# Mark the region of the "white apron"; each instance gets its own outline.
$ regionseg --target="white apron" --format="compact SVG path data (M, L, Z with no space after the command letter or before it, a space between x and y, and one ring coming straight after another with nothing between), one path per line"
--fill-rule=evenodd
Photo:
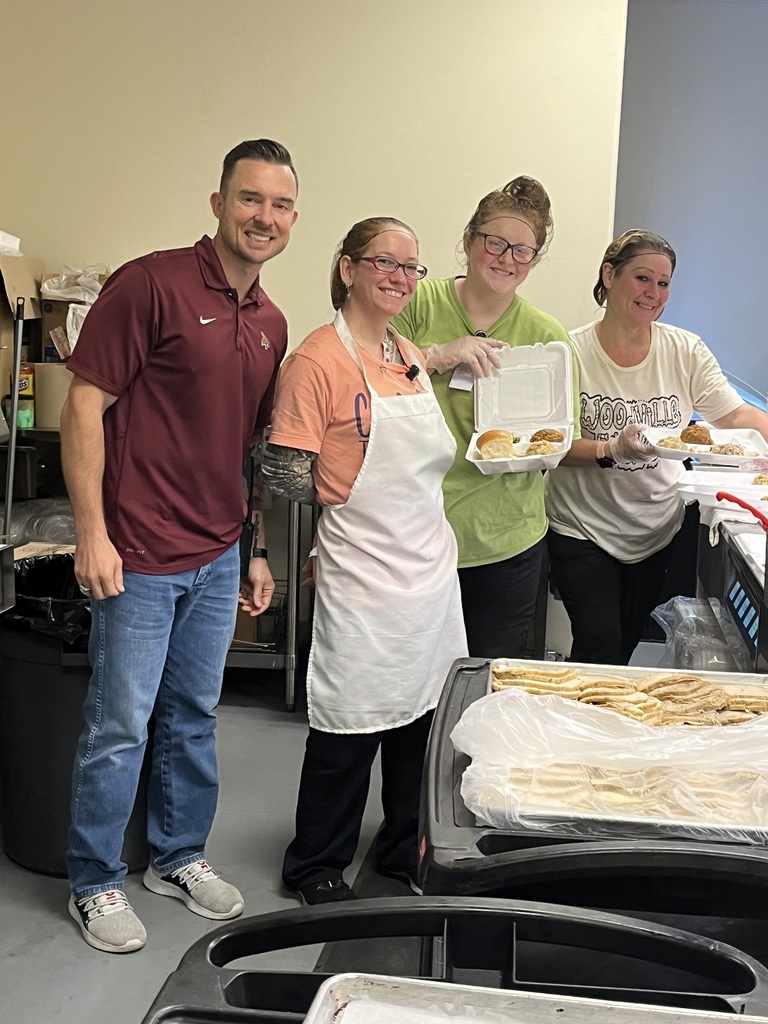
M435 706L454 659L467 655L457 570L457 541L443 511L442 481L455 456L456 445L434 396L425 371L417 379L426 392L379 398L370 386L371 428L364 462L345 504L324 507L317 528L317 585L307 687L309 724L317 730L336 733L364 733L407 725ZM333 323L347 350L365 374L364 363L340 312Z

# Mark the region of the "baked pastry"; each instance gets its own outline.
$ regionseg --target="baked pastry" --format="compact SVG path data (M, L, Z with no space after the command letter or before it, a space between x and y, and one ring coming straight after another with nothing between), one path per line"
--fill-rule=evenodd
M531 442L542 441L546 441L557 444L563 442L564 436L560 431L550 428L544 428L537 431L531 435L530 440Z
M525 453L526 456L545 455L556 453L558 450L556 445L547 440L538 440L530 444Z
M753 480L753 484L759 486L768 486L768 474L761 473L756 476Z
M480 458L484 460L499 458L512 458L516 456L514 445L518 439L511 433L505 430L489 430L480 435L477 440L476 445Z
M687 426L683 429L680 436L681 440L687 444L705 445L711 446L713 442L709 430L703 425L698 423Z

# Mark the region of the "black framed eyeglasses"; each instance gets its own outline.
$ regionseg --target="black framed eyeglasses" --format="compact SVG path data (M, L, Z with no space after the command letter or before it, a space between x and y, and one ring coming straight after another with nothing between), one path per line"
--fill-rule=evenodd
M352 259L352 262L368 262L378 271L385 274L390 274L394 273L401 267L406 276L412 279L421 280L427 275L428 271L426 267L420 264L408 263L401 263L389 257L381 256L374 257L357 257Z
M509 243L502 237L477 231L477 236L483 239L485 251L500 258L507 250L511 250L514 261L524 265L531 264L540 250L526 245Z

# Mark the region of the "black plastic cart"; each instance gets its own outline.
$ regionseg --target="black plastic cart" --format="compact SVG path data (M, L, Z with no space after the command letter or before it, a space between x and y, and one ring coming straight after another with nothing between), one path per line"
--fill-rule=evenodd
M242 961L256 955L323 942L421 936L421 964L417 977L460 984L726 1013L764 1015L768 1012L768 971L755 960L733 947L672 928L580 908L494 899L444 897L404 898L341 903L264 915L225 925L193 944L162 988L142 1024L235 1024L255 1020L268 1024L301 1023L320 985L331 975L318 971L253 970Z
M609 908L616 911L757 918L768 918L768 847L755 845L652 838L646 840L579 838L552 830L498 829L478 822L462 801L460 790L461 776L470 759L455 750L449 736L466 707L487 693L489 662L477 659L464 659L454 663L436 711L427 754L421 806L421 860L419 880L425 894L469 895L474 894L552 901L569 905Z

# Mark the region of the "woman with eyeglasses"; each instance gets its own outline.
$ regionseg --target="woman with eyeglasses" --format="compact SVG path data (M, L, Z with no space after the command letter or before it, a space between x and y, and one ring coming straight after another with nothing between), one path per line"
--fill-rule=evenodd
M570 660L626 665L640 640L649 614L659 601L667 570L679 539L686 511L676 486L684 470L683 462L659 459L644 434L646 427L664 427L672 436L687 426L694 410L715 427L758 429L768 440L768 416L744 402L726 379L714 357L697 335L658 321L668 300L677 256L666 240L647 230L630 230L617 237L605 251L593 295L599 306L606 305L603 318L570 333L580 364L581 437L547 479L548 541L552 575L571 621L573 640Z
M383 827L376 840L378 871L415 883L418 868L417 833L423 759L434 707L454 659L467 655L458 582L456 540L444 513L441 486L456 448L432 389L422 353L390 326L426 274L412 229L397 219L377 217L356 223L340 245L332 268L331 293L336 319L312 333L285 361L279 379L270 441L262 467L270 488L295 500L321 504L313 568L316 590L312 643L307 674L309 731L299 789L295 836L284 857L283 881L308 904L335 902L354 896L342 876L356 851L374 757L381 747Z
M474 429L473 377L487 376L500 363L496 353L506 345L517 346L568 339L567 332L555 318L537 309L517 293L537 263L553 229L549 198L540 183L524 175L483 197L462 234L467 273L463 277L423 281L403 313L392 322L401 333L423 349L434 390L458 447L444 484L446 512L459 544L459 575L469 651L473 657L520 657L524 652L538 594L547 525L541 472L485 475L464 458Z

